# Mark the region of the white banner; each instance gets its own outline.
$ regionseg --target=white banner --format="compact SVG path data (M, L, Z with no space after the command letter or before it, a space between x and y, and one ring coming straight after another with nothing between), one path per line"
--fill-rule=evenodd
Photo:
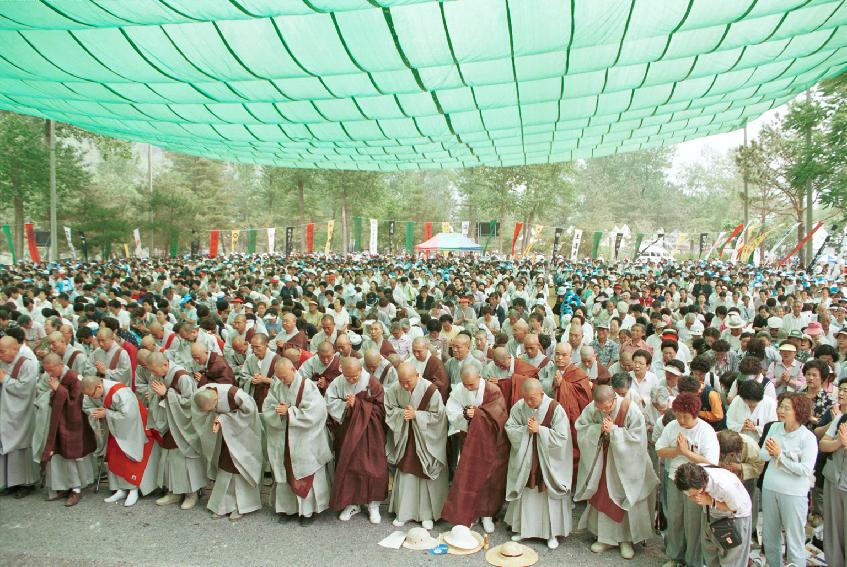
M708 260L711 255L715 249L718 245L718 244L722 242L727 232L723 231L718 234L718 235L714 240L711 245L704 259L704 260Z
M583 233L582 229L575 229L573 235L572 247L571 254L571 260L572 262L577 260L578 253Z
M66 238L68 246L71 252L73 258L76 259L77 256L75 248L72 242L71 229L70 227L64 226L64 231Z
M268 248L268 253L273 254L275 250L275 238L276 228L267 228Z
M470 221L462 221L462 225L461 232L463 236L468 236L469 232L470 225Z
M372 256L378 254L378 219L370 219L370 233L369 252Z

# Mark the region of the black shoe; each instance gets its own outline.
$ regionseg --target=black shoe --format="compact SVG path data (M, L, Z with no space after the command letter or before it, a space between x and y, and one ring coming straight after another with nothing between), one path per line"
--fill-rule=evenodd
M287 523L292 521L298 517L294 514L290 514L280 513L276 516L278 516L278 521L281 523Z
M312 525L314 521L314 515L308 517L300 516L298 522L301 527L307 527Z
M20 499L24 498L29 495L34 491L34 485L24 485L26 486L21 486L19 490L14 494L14 499Z

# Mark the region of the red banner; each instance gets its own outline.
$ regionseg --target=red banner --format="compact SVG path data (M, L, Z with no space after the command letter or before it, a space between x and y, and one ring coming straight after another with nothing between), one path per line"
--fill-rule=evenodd
M211 230L210 233L209 256L210 258L214 258L218 255L219 235L219 230Z
M41 262L39 252L37 248L34 227L33 223L25 223L25 234L30 256L33 262L37 264Z
M516 242L520 234L523 224L524 223L518 222L515 227L513 237L511 251L511 255L514 256L515 250Z
M727 245L742 231L744 227L743 222L736 227L723 244L720 249L718 255L718 259L721 259L724 250Z
M312 254L314 246L314 230L315 226L313 222L306 225L306 246L308 254Z
M794 249L779 261L779 264L782 265L795 254L812 238L816 231L817 231L823 226L823 222L818 222L808 234L798 243ZM808 262L812 259L807 259Z
M425 222L424 229L424 241L429 240L432 236L432 222Z

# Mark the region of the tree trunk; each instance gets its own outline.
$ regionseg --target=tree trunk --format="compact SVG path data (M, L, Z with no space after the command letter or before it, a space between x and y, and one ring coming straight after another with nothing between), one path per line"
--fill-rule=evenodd
M803 219L803 209L797 209L796 212L798 225L797 230L797 243L799 244L805 236L805 229ZM798 251L798 255L799 261L801 266L805 266L806 261L805 254L805 246Z
M305 183L303 179L297 179L299 214L303 239L302 244L302 252L306 253L306 231L305 200L304 187Z
M505 206L501 204L499 209L498 220L499 224L498 235L498 249L499 253L503 254L503 240L504 236L503 232L505 228Z
M24 249L24 203L22 197L17 195L13 198L14 220L14 244L17 257L20 261L26 256L26 252Z
M349 249L348 217L346 193L346 187L343 187L341 193L341 201L340 205L341 211L341 236L342 254L346 254Z

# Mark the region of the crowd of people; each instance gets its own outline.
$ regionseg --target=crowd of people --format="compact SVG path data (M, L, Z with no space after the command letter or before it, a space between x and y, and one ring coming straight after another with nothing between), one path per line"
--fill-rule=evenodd
M156 505L194 509L208 486L211 517L236 520L269 504L281 522L308 524L329 508L344 522L365 511L371 523L379 523L384 502L396 527L414 522L431 531L436 521L493 532L501 520L518 540L541 539L553 550L575 530L588 530L595 538L590 551L632 559L638 545L661 532L669 565L747 567L751 547L760 546L769 566L806 565L809 545L822 549L829 566L844 567L847 550L847 281L795 270L700 262L624 263L541 261L452 256L427 258L234 256L219 258L154 259L82 265L73 263L8 266L0 275L0 488L15 498L26 498L42 483L49 499L78 505L84 489L106 479L112 492L104 502L131 505L157 490ZM262 502L262 484L272 486L269 502Z

